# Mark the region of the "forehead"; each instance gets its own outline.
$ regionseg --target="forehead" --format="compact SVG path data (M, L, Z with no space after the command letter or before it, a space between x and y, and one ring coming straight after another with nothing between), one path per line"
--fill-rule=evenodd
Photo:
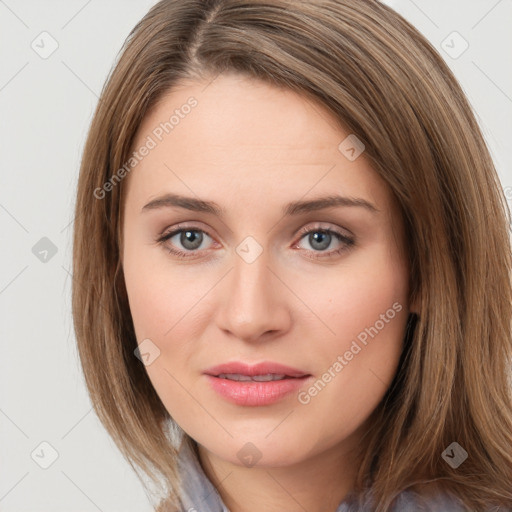
M213 80L183 82L164 95L142 122L133 145L135 151L145 145L153 147L137 164L129 176L131 195L146 199L175 187L221 202L225 192L250 190L251 196L259 194L262 200L276 199L281 202L297 199L307 194L336 193L350 195L362 195L386 208L391 200L390 193L382 179L374 172L364 154L355 159L347 158L346 147L354 138L320 103L288 89L278 88L265 82L234 74L219 75Z

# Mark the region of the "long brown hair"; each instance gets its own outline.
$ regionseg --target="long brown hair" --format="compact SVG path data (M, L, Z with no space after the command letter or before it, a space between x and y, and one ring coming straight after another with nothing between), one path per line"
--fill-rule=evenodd
M162 0L134 27L104 88L88 134L80 171L75 216L73 264L73 316L79 352L89 393L99 418L135 470L142 469L164 492L170 507L178 508L179 476L176 465L176 447L170 442L169 425L179 431L152 387L143 364L133 355L137 344L126 293L120 257L122 248L121 218L124 183L118 171L128 162L138 127L151 108L182 79L213 77L225 71L236 72L314 97L365 144L365 155L393 192L406 224L411 273L410 300L419 299L420 309L395 378L383 401L374 412L372 426L367 434L355 488L362 493L370 484L380 512L387 510L398 493L406 488L426 491L428 481L460 498L472 510L481 510L490 505L512 506L512 402L510 376L512 371L510 214L492 161L469 103L449 68L421 34L393 10L374 0ZM464 448L469 457L454 470L441 455L454 441Z

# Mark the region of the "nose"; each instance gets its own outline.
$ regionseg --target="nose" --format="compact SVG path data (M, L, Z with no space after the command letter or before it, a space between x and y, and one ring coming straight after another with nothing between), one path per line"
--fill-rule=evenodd
M268 340L278 336L290 329L291 323L290 303L292 295L280 279L276 278L277 271L270 268L268 259L264 251L255 261L249 263L235 253L234 260L234 267L225 278L219 290L219 306L217 310L217 326L232 337L249 342Z

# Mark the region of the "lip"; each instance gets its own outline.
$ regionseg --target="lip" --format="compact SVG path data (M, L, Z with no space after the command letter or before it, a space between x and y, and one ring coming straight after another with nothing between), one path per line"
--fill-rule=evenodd
M263 406L278 402L294 391L298 391L312 376L301 370L274 362L265 362L254 364L239 362L230 362L209 368L204 373L214 391L230 402L244 406ZM273 381L237 381L220 378L219 374L238 374L249 376L273 374L286 376L282 379Z
M240 374L250 376L270 374L283 374L289 377L302 377L308 375L307 372L288 366L273 362L263 362L254 364L235 361L218 365L208 369L203 373L213 376L217 376L220 374Z

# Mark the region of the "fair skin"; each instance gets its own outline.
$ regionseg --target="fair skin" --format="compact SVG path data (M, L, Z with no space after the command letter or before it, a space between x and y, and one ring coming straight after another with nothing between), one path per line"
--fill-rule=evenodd
M166 94L141 124L134 146L141 147L155 128L194 95L199 104L159 141L129 175L123 212L123 270L138 343L149 338L161 353L146 369L153 386L173 419L198 443L201 464L231 512L276 511L333 512L352 487L357 466L355 452L369 418L390 385L398 365L408 313L413 310L407 300L409 276L402 221L390 191L363 154L351 162L337 147L350 132L342 130L327 111L304 96L235 74L222 74L212 82L188 82ZM273 361L299 369L308 375L301 388L303 402L294 391L273 404L254 406L232 403L212 389L204 372L208 367L231 361L258 362ZM289 203L336 195L368 201L375 209L344 205L284 216L282 209ZM142 209L152 200L169 193L215 202L226 211L222 217L210 212L192 211L174 206ZM263 251L250 264L237 253L237 246L250 235ZM377 326L378 333L351 358L343 357L359 334L371 326ZM353 246L333 235L322 244L312 235L301 235L300 228L332 230L354 241ZM250 468L236 455L250 441L262 457ZM195 231L195 238L176 235L160 244L157 240L179 226ZM318 392L306 393L331 368L331 380ZM170 248L192 255L187 259L168 253ZM332 369L341 354L344 362L341 371ZM386 322L375 323L387 313Z

